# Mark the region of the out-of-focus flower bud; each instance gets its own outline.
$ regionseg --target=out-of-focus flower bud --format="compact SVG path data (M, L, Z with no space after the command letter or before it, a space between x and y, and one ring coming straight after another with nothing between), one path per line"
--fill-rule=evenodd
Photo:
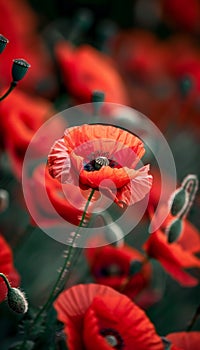
M14 59L13 62L12 71L12 75L13 81L17 82L21 80L25 75L30 67L30 64L26 61L23 59Z
M1 54L4 50L6 46L9 41L7 38L5 38L1 33L0 36L0 52Z
M184 188L180 187L173 193L170 199L171 207L170 211L173 216L177 216L179 217L185 210L189 202L189 194Z
M96 91L98 90L94 91L93 91L91 99L91 102L96 103L94 102L99 102L103 103L105 98L105 96L104 92L100 91Z
M142 261L137 260L133 260L132 262L131 260L129 273L131 276L136 274L136 273L140 272L140 271L142 267Z
M168 238L168 242L171 243L177 241L183 231L183 221L181 219L177 218L167 227L166 232Z
M9 195L7 191L3 189L0 189L0 213L6 210L8 206L9 202Z
M7 301L9 306L14 312L22 314L26 313L28 309L28 303L23 292L19 289L17 288L9 288L7 296Z

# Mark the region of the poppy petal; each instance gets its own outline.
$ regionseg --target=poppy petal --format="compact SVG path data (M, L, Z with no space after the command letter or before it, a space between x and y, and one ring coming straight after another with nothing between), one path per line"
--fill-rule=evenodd
M153 180L152 176L148 174L149 169L149 165L147 165L139 169L138 174L132 180L131 178L131 182L126 185L122 188L117 191L117 193L115 201L119 204L121 203L127 205L132 205L141 200L145 197L146 194L148 194L151 188Z
M195 350L199 349L200 339L200 332L196 331L193 331L189 332L183 332L171 333L166 336L166 338L170 340L173 344L179 347L183 350Z
M159 230L151 234L147 242L145 243L144 248L148 255L158 260L161 264L171 276L177 280L178 282L184 286L194 286L198 284L198 280L187 273L182 269L185 267L200 267L200 260L193 256L187 251L183 251L181 247L177 243L169 244L167 241L167 237Z

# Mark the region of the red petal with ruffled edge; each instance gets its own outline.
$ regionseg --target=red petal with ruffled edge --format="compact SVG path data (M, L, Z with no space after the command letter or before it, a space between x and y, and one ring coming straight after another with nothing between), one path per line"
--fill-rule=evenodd
M112 296L104 295L95 297L91 305L87 311L84 320L84 343L87 349L90 350L94 349L94 343L96 349L111 349L112 347L108 345L104 335L99 335L103 333L106 334L116 334L116 338L118 342L118 348L123 349L132 350L134 344L134 350L142 350L146 349L153 350L163 350L163 345L161 339L156 333L153 325L142 310L138 307L128 298L119 294L113 294Z
M194 286L198 284L198 280L187 273L182 269L185 267L196 267L200 268L200 259L192 255L191 253L184 250L177 243L173 243L169 244L167 241L167 237L162 233L163 232L159 230L151 234L144 246L145 250L150 257L157 259L171 276L184 286Z
M174 345L179 347L182 350L198 350L200 345L200 332L196 331L192 331L190 332L183 332L171 333L166 336L166 338L170 340Z
M61 293L55 302L54 306L58 314L58 319L65 324L65 330L67 337L67 343L70 350L82 350L86 347L88 350L93 349L103 349L107 350L111 348L101 334L102 329L109 328L113 328L119 335L125 343L127 350L131 350L134 343L134 350L142 350L147 347L150 350L164 350L161 338L157 335L153 325L142 310L133 303L126 297L106 286L92 284L75 286Z

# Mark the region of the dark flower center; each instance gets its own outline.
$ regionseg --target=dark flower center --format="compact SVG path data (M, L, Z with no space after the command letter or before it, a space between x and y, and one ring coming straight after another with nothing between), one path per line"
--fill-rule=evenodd
M100 334L104 337L108 344L115 349L120 350L122 350L124 347L124 342L120 334L114 329L110 328L106 328L101 330L100 329Z
M102 166L109 166L112 167L110 168L119 167L119 164L115 161L111 159L107 159L109 158L102 156L100 156L92 160L84 165L84 170L89 171L87 172L98 170L100 170Z
M122 276L123 274L123 272L121 268L118 264L112 263L114 264L106 265L108 266L103 266L97 274L99 276L109 277L114 276Z

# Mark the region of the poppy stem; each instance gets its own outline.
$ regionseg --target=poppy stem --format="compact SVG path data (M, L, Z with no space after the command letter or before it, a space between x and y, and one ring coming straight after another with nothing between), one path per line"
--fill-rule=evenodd
M199 305L196 311L189 324L187 328L187 331L191 331L191 330L193 327L195 323L200 315L200 305Z
M12 91L17 85L17 82L16 81L12 81L9 88L8 89L3 96L0 97L0 101L4 100Z
M6 276L2 273L0 273L0 276L4 281L6 285L8 290L12 289L11 288L11 286Z
M37 323L44 312L48 310L48 309L52 304L57 295L58 288L66 272L69 272L70 261L73 255L74 251L75 243L81 229L85 221L85 219L90 202L94 194L95 190L96 189L92 189L90 194L88 198L84 209L83 214L78 227L74 235L70 246L67 252L67 254L60 272L56 281L45 304L43 306L39 311L33 320L31 324L31 325L27 331L27 335L22 344L20 348L20 350L21 350L25 349L26 343L32 329Z

